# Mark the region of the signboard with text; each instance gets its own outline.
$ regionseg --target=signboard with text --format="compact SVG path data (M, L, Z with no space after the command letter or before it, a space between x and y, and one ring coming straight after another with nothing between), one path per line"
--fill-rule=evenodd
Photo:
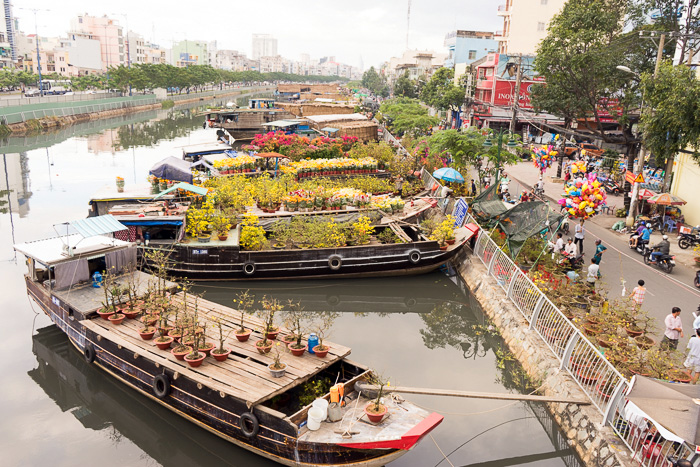
M508 106L513 104L513 94L515 87L515 82L511 80L505 80L497 79L494 86L493 105L500 106ZM531 93L532 85L538 83L533 81L524 81L520 83L520 89L518 105L523 109L532 109L531 98L530 99Z

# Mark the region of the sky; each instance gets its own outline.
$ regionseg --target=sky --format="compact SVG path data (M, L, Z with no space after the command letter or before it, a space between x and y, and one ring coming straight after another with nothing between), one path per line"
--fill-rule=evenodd
M353 66L376 67L393 56L400 56L406 48L407 10L408 0L355 0L351 2L340 2L336 0L307 0L294 2L287 0L244 1L236 0L207 2L147 0L94 1L74 0L14 0L12 13L19 21L19 30L29 34L34 33L34 14L26 9L40 9L36 15L39 36L61 36L68 31L71 18L81 14L112 17L125 27L164 47L171 47L172 41L181 39L208 41L216 40L218 49L234 49L251 56L252 33L271 34L278 39L278 53L287 59L298 60L303 52L317 59L324 56L335 56L336 60ZM457 29L494 31L503 29L502 18L496 15L497 6L506 0L411 0L411 11L408 48L447 53L444 44L444 35Z

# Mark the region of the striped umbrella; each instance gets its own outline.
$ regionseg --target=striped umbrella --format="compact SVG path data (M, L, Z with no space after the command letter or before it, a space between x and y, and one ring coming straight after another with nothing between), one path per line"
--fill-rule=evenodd
M648 199L647 202L654 204L662 205L666 206L675 205L685 205L687 202L680 198L669 193L661 193L653 196Z

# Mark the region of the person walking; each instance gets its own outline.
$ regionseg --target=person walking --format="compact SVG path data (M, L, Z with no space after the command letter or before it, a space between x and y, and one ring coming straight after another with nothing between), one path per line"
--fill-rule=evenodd
M644 301L645 295L646 290L644 286L646 281L640 279L638 282L638 286L633 289L632 293L629 298L636 303L636 308L639 309Z
M700 329L695 329L695 334L689 341L687 347L689 351L686 359L684 365L691 373L691 384L696 384L700 376Z
M471 179L471 196L476 197L477 193L477 190L476 185L474 179Z
M578 245L578 251L582 252L584 251L583 246L583 242L585 235L584 219L580 219L580 222L575 227L574 243Z
M680 318L681 309L678 307L673 307L670 314L666 316L665 321L664 319L665 329L664 336L660 344L660 348L663 350L676 350L678 345L679 338L683 338L682 322Z
M587 283L591 288L595 290L595 286L596 282L600 275L599 269L599 265L596 263L594 258L591 258L591 263L588 268L587 277Z
M595 253L593 257L593 260L599 265L602 258L602 256L603 252L607 249L606 247L602 245L602 241L599 239L595 241L596 249Z

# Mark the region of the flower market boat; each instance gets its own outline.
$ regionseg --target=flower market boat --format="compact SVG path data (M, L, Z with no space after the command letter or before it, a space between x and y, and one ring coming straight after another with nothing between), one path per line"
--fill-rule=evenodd
M86 361L133 389L197 425L243 448L282 464L292 466L382 466L405 454L442 421L442 415L429 413L407 401L387 400L388 415L378 422L368 422L362 409L372 401L355 391L355 383L366 380L372 374L366 367L348 360L350 348L323 340L330 349L324 358L307 353L299 357L286 357L286 374L275 378L267 367L274 361L252 339L246 342L225 338L221 344L231 351L221 362L207 357L201 366L191 366L168 349L173 338L167 336L170 312L175 309L194 317L193 330L206 323L217 323L228 332L243 323L246 329L262 329L262 321L232 309L176 291L176 283L131 269L136 257L134 245L107 236L121 227L107 215L68 223L78 234L14 245L15 249L27 257L28 270L25 280L29 295L84 356ZM301 402L306 382L316 383L323 380L338 381L335 390L344 395L344 406L338 405L331 418L313 416L312 407ZM123 323L102 318L109 307L141 307L144 313L158 313L161 337L151 340L141 334L147 324L135 319L126 319ZM110 285L91 282L91 272L110 271ZM114 291L126 287L131 291L129 304L122 305ZM330 389L323 398L329 400L333 393ZM254 337L262 339L262 334L252 330ZM289 334L282 329L280 336Z
M206 113L205 126L222 129L229 133L232 137L238 137L243 133L260 132L265 130L264 124L282 120L294 120L296 117L289 111L275 105L275 99L249 99L249 108L216 110Z

